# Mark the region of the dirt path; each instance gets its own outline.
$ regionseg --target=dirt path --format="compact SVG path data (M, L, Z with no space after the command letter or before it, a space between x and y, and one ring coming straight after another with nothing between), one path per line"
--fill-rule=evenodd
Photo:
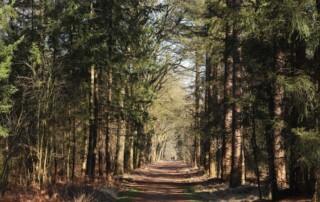
M131 175L125 176L122 183L122 187L124 191L119 194L119 201L147 202L162 202L173 201L177 202L188 201L203 201L196 198L196 196L189 192L193 182L193 179L202 175L202 173L181 162L161 162L136 171Z

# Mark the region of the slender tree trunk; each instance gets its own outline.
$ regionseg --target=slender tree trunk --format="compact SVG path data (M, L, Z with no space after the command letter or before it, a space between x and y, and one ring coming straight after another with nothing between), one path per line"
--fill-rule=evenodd
M269 106L270 112L273 118L273 122L268 128L267 135L267 139L269 159L269 175L271 192L271 196L273 200L277 200L279 189L287 188L286 169L286 161L284 144L284 140L282 134L283 127L284 123L282 107L283 103L284 90L279 81L281 75L285 66L286 58L285 53L278 44L275 53L275 68L276 76L275 80L273 84Z
M87 160L86 171L86 175L93 179L94 177L95 170L96 154L95 155L97 140L97 108L96 87L96 72L95 67L96 66L92 65L91 70L91 83L90 104L90 123L89 130L88 149Z
M53 157L54 159L54 163L53 161L54 165L54 170L53 183L55 184L57 180L58 164L57 158L55 156ZM57 144L56 137L57 136L53 135L53 153L56 154L57 152Z
M112 102L112 87L113 81L112 66L111 62L113 58L113 44L114 44L112 32L109 32L108 39L108 58L110 62L107 71L107 107L106 118L105 149L105 164L106 162L105 168L107 177L109 178L112 169L111 162L110 142L111 138L110 139L111 133L110 127L111 123L111 118L110 113ZM107 4L108 6L108 10L106 26L111 30L113 29L113 0L108 0Z
M199 168L200 167L201 155L201 147L200 142L201 144L200 131L200 84L200 71L199 56L197 52L196 51L195 58L196 56L195 63L195 87L195 125L196 133L194 139L194 157L193 162L195 167Z
M225 70L224 75L225 79L224 82L224 127L223 150L223 165L221 175L222 175L222 179L227 180L229 179L231 171L232 144L232 128L233 112L231 103L233 83L233 77L232 73L233 63L233 58L231 52L232 46L231 41L232 37L232 33L230 27L230 25L227 25L226 31L225 48Z
M72 126L72 135L73 133L72 140L72 167L71 180L74 181L75 174L76 158L76 119L77 118L73 117Z
M107 79L107 104L106 119L105 138L105 160L106 166L105 164L106 175L109 176L111 172L111 163L110 144L110 137L111 133L110 126L111 125L110 112L112 100L112 72L111 68L108 68Z
M205 169L206 172L210 174L211 154L210 155L211 143L211 139L213 135L212 131L214 126L213 125L213 97L212 80L213 78L212 73L212 69L211 58L207 50L206 57L206 74L205 91L204 108L205 116L201 116L200 119L201 127L200 125L200 130L203 131L204 135L202 139L201 140L201 157L202 165Z
M217 165L217 157L218 140L216 132L217 126L221 123L219 115L219 107L220 109L219 103L218 78L218 71L217 66L212 64L212 58L208 55L212 52L208 52L206 62L206 75L207 79L206 86L207 91L206 94L207 98L206 99L206 104L207 124L206 128L207 128L206 132L209 137L209 157L208 161L209 177L213 178L214 177L218 178Z
M253 154L255 165L255 174L256 176L259 193L259 199L262 200L262 192L261 187L260 174L258 158L258 152L259 150L256 139L256 121L255 116L256 116L255 112L255 108L253 105L252 110L252 134L251 141Z
M124 97L125 93L123 88L122 87L120 94L120 103L121 113L118 120L117 145L116 163L115 170L115 174L120 175L122 175L124 172L124 161L125 147L126 135L125 131L126 127L126 123L124 115Z
M126 147L127 145L126 152L126 157L127 155L126 162L126 171L130 172L134 169L133 164L133 154L134 138L132 129L132 125L128 122L127 126L126 139Z
M216 158L216 154L217 148L216 150L217 144L218 143L214 140L216 139L215 137L211 137L210 140L210 151L209 156L210 156L209 160L210 158L209 172L209 176L210 178L217 177L217 171Z
M284 91L283 87L276 81L273 100L274 104L273 114L275 123L273 128L274 148L274 161L276 174L277 184L277 188L281 189L286 188L288 184L286 176L286 161L284 144L284 140L282 135L283 125L284 124L282 107L283 103ZM276 55L276 71L280 73L282 72L285 66L285 53L280 49L278 49Z
M87 167L87 160L88 154L89 140L88 136L84 136L84 155L82 161L82 174L85 175L86 175ZM87 134L87 130L86 123L84 123L84 133Z
M67 139L68 137L67 151L67 155L66 170L66 177L67 181L69 181L71 177L70 173L71 163L71 138L72 134L71 132L73 131L69 131L67 132L68 136Z
M233 105L233 117L232 122L233 120L232 129L232 163L230 183L230 187L236 187L242 184L242 174L244 171L242 160L243 154L242 156L243 145L242 141L243 139L241 121L241 108L240 101L242 94L242 86L241 82L242 78L241 50L240 44L239 31L234 24L233 35L233 62L234 60L233 69L233 97L235 101Z

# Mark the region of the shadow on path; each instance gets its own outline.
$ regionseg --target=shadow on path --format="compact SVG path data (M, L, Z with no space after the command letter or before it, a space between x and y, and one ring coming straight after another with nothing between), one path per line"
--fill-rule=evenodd
M181 162L159 162L159 163L150 165L146 168L137 170L130 175L126 176L122 179L122 191L119 195L118 201L148 202L159 202L176 201L180 202L185 201L203 201L195 196L194 194L188 192L195 183L194 179L203 176L203 172L196 169L194 169L190 166Z

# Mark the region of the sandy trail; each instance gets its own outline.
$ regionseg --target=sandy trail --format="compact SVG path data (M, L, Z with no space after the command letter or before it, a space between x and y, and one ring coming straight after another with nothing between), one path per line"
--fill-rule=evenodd
M125 191L120 194L119 201L147 202L163 202L174 201L178 202L187 201L203 201L198 199L193 195L187 192L188 190L194 182L193 179L202 175L202 173L181 162L160 162L135 171L132 175L125 176L122 185Z

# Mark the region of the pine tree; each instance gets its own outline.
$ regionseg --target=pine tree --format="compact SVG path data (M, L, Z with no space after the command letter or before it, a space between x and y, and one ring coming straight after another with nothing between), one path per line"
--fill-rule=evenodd
M12 5L8 5L3 2L0 5L0 49L1 49L0 56L0 81L1 85L0 90L0 114L2 115L7 114L12 106L11 95L15 92L15 88L8 82L9 75L10 76L13 52L17 45L17 43L11 44L8 43L9 39L8 38L8 33L10 33L10 20L16 16L15 12L12 7ZM5 124L7 123L0 123L0 136L5 136L9 135L9 131Z

